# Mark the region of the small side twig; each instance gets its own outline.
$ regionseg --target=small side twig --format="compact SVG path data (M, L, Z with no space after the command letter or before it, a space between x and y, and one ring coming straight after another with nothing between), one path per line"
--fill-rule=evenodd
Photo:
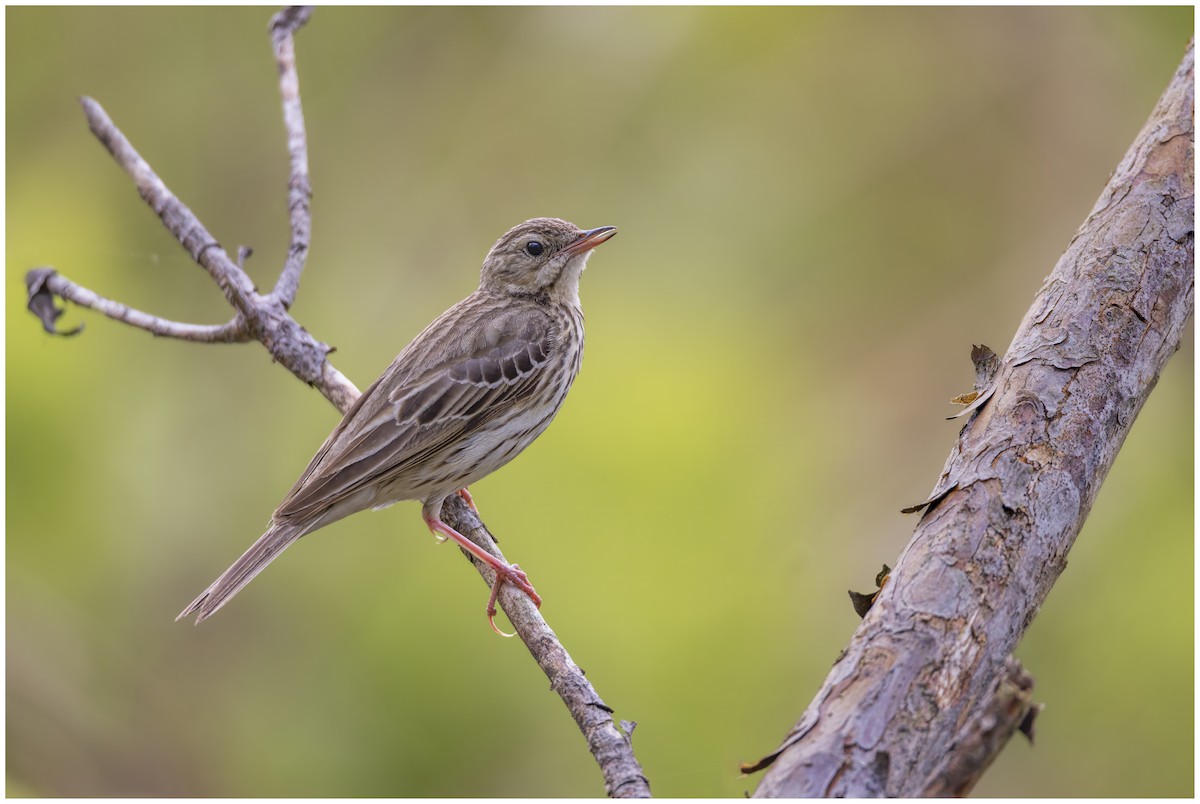
M58 297L95 311L115 320L150 332L155 335L203 343L231 343L248 341L250 337L243 318L237 316L223 325L199 325L172 321L152 315L106 298L61 276L53 268L43 267L30 270L25 276L29 295L28 308L40 318L46 331L52 334L73 335L82 330L82 326L64 332L56 329L54 323L61 311L53 306L53 297Z
M269 27L279 73L279 82L291 169L288 190L288 201L291 230L291 239L287 260L271 295L286 309L290 309L294 301L308 252L311 228L310 202L312 195L307 152L307 140L297 74L293 34L311 18L312 7L289 7L273 15Z

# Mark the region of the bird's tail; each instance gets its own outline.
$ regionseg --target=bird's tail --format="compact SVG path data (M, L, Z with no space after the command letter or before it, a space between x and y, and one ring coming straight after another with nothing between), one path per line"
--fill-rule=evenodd
M236 561L201 594L177 616L176 621L193 614L197 614L196 624L202 622L222 607L287 547L311 529L307 524L273 522L270 528Z

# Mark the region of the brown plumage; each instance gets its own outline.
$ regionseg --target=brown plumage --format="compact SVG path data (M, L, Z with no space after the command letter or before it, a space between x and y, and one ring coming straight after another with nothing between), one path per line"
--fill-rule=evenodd
M479 288L440 316L402 350L390 367L362 394L327 439L273 515L269 529L176 619L197 613L197 624L215 613L289 545L302 536L353 513L406 500L421 500L423 517L434 534L452 539L497 570L497 580L487 609L491 622L496 594L504 580L514 584L540 605L540 599L521 570L494 558L441 521L440 514L446 496L458 493L474 507L466 487L510 461L543 432L559 409L579 369L585 337L577 284L592 249L616 233L615 226L584 231L562 219L536 218L514 227L495 243L484 260Z

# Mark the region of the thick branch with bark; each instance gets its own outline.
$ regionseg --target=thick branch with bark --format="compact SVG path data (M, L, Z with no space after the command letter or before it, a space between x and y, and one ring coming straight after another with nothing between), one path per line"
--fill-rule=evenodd
M309 177L306 139L295 64L293 35L312 16L309 8L288 8L271 18L270 32L276 57L291 168L289 191L290 245L287 259L272 293L260 295L241 264L244 251L236 264L192 212L168 188L94 99L81 99L90 129L133 181L140 194L193 259L210 274L236 312L234 318L224 325L199 325L169 321L109 300L45 267L29 271L26 280L30 309L51 334L72 335L80 329L58 332L54 323L62 311L54 306L56 297L96 310L113 319L158 335L205 343L260 341L278 363L318 390L344 415L359 395L358 389L329 362L330 347L312 337L290 314L309 247L311 187ZM614 797L649 797L649 785L632 750L628 730L622 731L612 718L612 709L605 704L527 596L506 584L498 599L517 632L578 725L604 777L607 794ZM456 495L443 509L443 520L493 555L503 558L483 523ZM465 552L490 588L495 576L490 567Z
M909 796L965 792L1012 734L999 713L1029 711L1028 684L1012 683L1009 658L1057 577L1120 447L1170 356L1175 352L1194 309L1194 45L1189 43L1183 62L1147 122L1034 301L989 387L982 393L953 450L913 536L874 605L797 725L760 767L774 761L754 795L762 797Z

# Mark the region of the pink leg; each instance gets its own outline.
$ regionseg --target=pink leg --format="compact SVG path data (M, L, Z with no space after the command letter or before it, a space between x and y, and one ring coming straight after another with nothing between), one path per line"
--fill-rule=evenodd
M498 629L493 621L497 611L495 605L502 584L507 581L525 593L538 608L541 604L541 599L529 582L526 574L515 564L509 565L491 555L441 520L438 512L427 509L422 512L427 525L434 533L453 540L472 555L492 567L496 576L486 609L490 625L495 632L503 636L514 636Z
M456 493L462 498L473 512L478 516L479 515L479 511L474 502L472 496L465 486Z

